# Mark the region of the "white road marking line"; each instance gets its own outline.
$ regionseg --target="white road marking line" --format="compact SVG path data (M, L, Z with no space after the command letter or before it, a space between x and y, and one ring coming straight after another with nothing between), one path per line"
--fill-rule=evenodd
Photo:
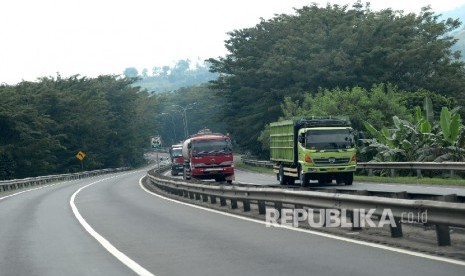
M465 266L465 262L463 261L440 257L412 251L403 249L401 249L373 243L346 238L330 234L318 232L310 230L298 228L291 227L282 225L279 225L274 228L283 228L289 230L320 236L333 239L366 246L395 252L414 256L427 259L449 263L458 265ZM163 199L169 201L183 205L196 208L218 214L264 225L267 224L263 221L256 219L249 218L220 211L184 202L169 198L155 193L146 189L142 183L142 180L145 176L139 179L139 185L142 189L148 193Z
M53 183L55 184L50 184L46 185L31 189L26 190L9 195L8 196L0 197L0 201L1 200L18 195L24 193L40 189L45 188L51 186L57 185L59 183Z
M75 216L79 222L90 235L94 238L109 252L114 256L121 262L133 271L139 275L156 276L150 272L137 263L120 251L115 247L107 240L92 228L85 220L81 215L79 211L74 202L76 197L79 192L88 187L95 184L100 182L106 180L116 177L116 176L111 177L96 181L82 187L77 190L71 197L70 201L70 205Z

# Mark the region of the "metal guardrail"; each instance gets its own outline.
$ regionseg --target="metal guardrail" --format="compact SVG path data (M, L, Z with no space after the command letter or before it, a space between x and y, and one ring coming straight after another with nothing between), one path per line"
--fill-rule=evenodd
M260 214L266 214L266 203L273 203L276 209L281 210L284 204L293 205L296 210L304 207L312 208L348 210L361 209L369 210L374 209L373 215L382 216L385 209L390 209L396 221L396 226L391 226L391 237L402 237L402 219L404 214L427 213L427 225L435 225L438 239L438 245L451 245L449 226L465 228L465 204L424 200L414 200L376 197L359 195L353 195L307 191L296 191L271 188L241 187L226 185L210 185L171 179L161 176L155 170L154 174L148 174L150 181L159 188L176 195L206 202L210 199L211 204L216 204L218 197L222 206L226 206L226 200L230 200L231 209L238 209L237 201L241 201L244 211L251 211L250 205L252 201L257 203Z
M465 171L465 162L358 162L357 165L357 169L365 169L369 170L369 174L372 174L372 170L379 169L390 169L392 177L396 174L395 170L416 170L418 177L421 177L421 170L443 170L450 171L452 175L454 171ZM247 159L242 159L242 162L249 165L261 167L267 167L272 168L274 162L257 160Z
M61 181L66 181L84 178L90 177L103 174L121 171L127 170L129 168L116 168L114 169L106 169L90 171L75 173L54 175L35 177L20 179L8 180L0 181L0 193L2 192L19 189L27 187L47 184L52 182Z
M242 159L242 162L248 165L250 165L260 167L267 167L272 168L273 166L275 164L269 161L258 160L248 159Z

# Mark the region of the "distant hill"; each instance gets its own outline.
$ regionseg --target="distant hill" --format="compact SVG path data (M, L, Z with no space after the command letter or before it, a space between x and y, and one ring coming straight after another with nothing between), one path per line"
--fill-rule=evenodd
M462 53L462 60L464 60L465 62L465 5L462 6L456 9L442 13L442 18L446 19L447 18L459 19L462 23L461 27L455 32L453 34L454 37L458 39L458 42L454 46L452 49L455 51L460 50Z
M157 67L152 68L152 74L148 76L148 70L144 69L142 73L139 73L137 69L133 67L126 68L123 74L127 77L137 77L139 80L134 83L133 85L141 88L151 93L172 92L184 87L196 86L207 83L212 80L216 79L220 74L209 72L209 63L197 63L193 66L191 66L191 61L187 59L185 60L180 60L172 67L169 66Z
M453 19L459 18L462 23L462 28L464 28L465 16L465 5L462 6L453 10L447 11L442 13L442 17L445 18L455 18Z

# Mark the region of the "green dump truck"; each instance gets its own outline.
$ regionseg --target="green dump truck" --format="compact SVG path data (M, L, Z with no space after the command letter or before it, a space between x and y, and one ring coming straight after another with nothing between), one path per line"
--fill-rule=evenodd
M273 169L281 185L293 185L296 179L300 179L301 186L308 186L311 180L317 180L319 184L330 183L334 180L339 184L352 185L353 181L353 176L356 169L356 153L354 131L351 127L350 121L345 118L319 118L314 117L276 122L270 124L270 159L274 164Z

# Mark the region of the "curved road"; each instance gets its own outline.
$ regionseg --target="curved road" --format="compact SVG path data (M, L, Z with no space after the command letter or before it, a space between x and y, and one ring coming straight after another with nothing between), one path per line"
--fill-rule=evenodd
M465 263L458 264L402 253L398 249L387 250L306 232L277 228L268 228L260 223L179 203L151 194L140 187L139 181L146 171L134 171L60 183L7 196L0 194L0 275L207 275L408 275L465 275Z

